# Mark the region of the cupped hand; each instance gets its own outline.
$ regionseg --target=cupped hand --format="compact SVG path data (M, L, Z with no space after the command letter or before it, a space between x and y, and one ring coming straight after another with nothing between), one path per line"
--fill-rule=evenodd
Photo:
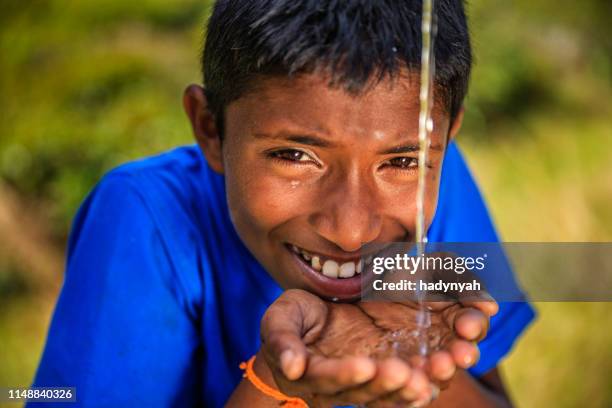
M287 395L303 397L312 406L329 406L341 404L365 404L384 407L399 404L426 405L453 376L457 367L468 368L478 360L478 350L474 343L484 337L488 328L488 318L498 310L494 302L475 302L471 304L449 303L427 303L427 313L413 303L361 302L353 304L338 304L324 301L316 296L301 290L288 290L267 310L261 324L262 353L278 387ZM425 356L422 352L424 348L429 353Z

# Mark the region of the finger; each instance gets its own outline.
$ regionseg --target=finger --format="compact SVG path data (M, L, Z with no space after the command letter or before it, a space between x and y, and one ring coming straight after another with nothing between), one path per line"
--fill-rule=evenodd
M431 379L440 383L445 383L451 380L456 371L456 365L450 352L446 351L436 351L429 356L429 374Z
M431 384L428 390L420 395L416 401L412 402L410 406L413 408L418 408L427 406L437 398L440 392L439 388L435 384Z
M460 337L466 340L475 341L479 341L485 337L489 326L489 318L479 310L472 308L460 308L451 310L443 314L444 317L448 326L453 328L454 332Z
M327 308L324 302L317 297L301 290L288 290L268 308L261 321L261 331L262 347L267 362L275 367L279 368L288 379L293 380L301 377L306 367L307 353L305 342L307 337L316 337L324 327L327 315Z
M479 283L480 289L475 290L457 291L450 291L442 298L447 299L452 298L465 306L477 308L489 316L496 314L498 310L497 304L493 298L486 290L486 285L477 274L469 270L459 273L453 270L436 270L435 276L434 280L442 280L446 282L466 283L470 284L475 281ZM447 255L453 257L452 253Z
M490 317L496 315L499 310L499 305L489 294L485 292L481 292L478 296L478 300L462 300L461 304L466 307L471 307L477 309L481 311L486 315Z
M405 386L412 375L412 371L409 365L397 358L389 358L378 362L375 377L368 382L358 387L347 390L337 395L339 401L346 401L355 404L364 404L383 397L387 394L395 392Z
M455 318L454 328L456 333L458 335L466 340L475 341L479 341L485 338L489 327L489 318L481 312L474 309L465 309L458 312Z
M431 400L435 392L437 394L438 388L429 381L425 373L419 369L413 369L410 377L402 388L381 398L367 404L368 406L379 407L394 407L398 406L421 407L427 405Z
M471 367L476 364L479 358L479 350L476 344L472 343L462 340L454 340L449 347L450 354L451 354L456 365L461 368L466 369Z
M264 342L263 350L265 354L266 361L281 371L286 378L290 380L294 380L298 379L303 375L307 362L307 351L300 336L293 332L276 330L272 330L267 336Z
M302 379L302 385L308 388L310 392L317 394L336 394L369 381L375 377L377 368L375 363L371 358L351 356L340 358L329 358L317 355L312 355L308 362L308 365Z
M431 384L423 370L419 369L413 369L412 374L405 386L396 393L391 399L400 399L407 402L414 402L425 398L431 395Z

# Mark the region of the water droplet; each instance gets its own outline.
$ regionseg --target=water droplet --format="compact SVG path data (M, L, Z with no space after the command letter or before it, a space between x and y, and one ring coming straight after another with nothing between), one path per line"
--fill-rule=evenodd
M434 124L432 118L428 118L427 123L427 131L432 133Z

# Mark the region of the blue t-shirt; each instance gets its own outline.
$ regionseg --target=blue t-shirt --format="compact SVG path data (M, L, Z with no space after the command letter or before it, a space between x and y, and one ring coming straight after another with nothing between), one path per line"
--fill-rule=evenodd
M235 232L228 213L223 177L210 170L197 146L187 146L153 157L123 165L107 174L87 198L76 215L69 241L65 279L48 334L47 342L33 386L75 386L78 405L93 407L113 407L222 406L242 378L238 364L258 351L260 317L282 290L248 251ZM479 192L456 146L451 143L444 164L437 213L428 234L431 242L496 242L497 237ZM535 315L527 303L500 303L500 311L492 320L488 337L480 343L481 359L470 371L476 377L495 367Z

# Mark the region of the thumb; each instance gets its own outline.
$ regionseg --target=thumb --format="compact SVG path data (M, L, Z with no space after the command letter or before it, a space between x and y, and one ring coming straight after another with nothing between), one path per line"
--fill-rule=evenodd
M272 369L280 370L287 379L292 380L298 379L303 375L306 368L308 356L306 346L310 342L317 338L325 324L327 316L327 307L321 299L303 290L287 290L266 311L261 322L261 333L262 347L266 360Z

